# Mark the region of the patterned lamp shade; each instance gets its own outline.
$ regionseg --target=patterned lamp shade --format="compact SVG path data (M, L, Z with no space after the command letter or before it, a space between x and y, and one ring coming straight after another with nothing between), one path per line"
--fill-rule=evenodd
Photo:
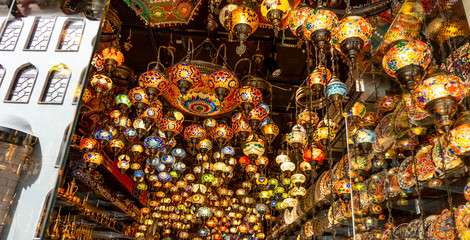
M439 127L449 127L452 123L451 119L457 111L457 104L466 96L466 85L461 81L459 77L442 72L440 72L421 81L415 89L415 94L412 95L416 97L417 103L421 108L423 105L427 112L434 115L439 121Z
M350 116L354 119L361 118L365 115L366 111L366 108L364 104L359 102L356 102L348 113L348 116Z
M296 207L298 204L298 200L294 198L288 198L284 199L282 203L283 203L284 207L289 208L287 209L292 209Z
M99 95L103 94L103 93L107 92L113 87L113 83L111 79L105 75L101 74L95 74L91 77L90 82L90 84L97 93Z
M308 130L314 127L319 122L319 118L316 112L308 108L303 111L297 116L297 124L301 125L306 129Z
M306 180L306 179L305 175L301 174L302 173L296 173L298 174L293 174L291 177L291 181L295 184L301 184L305 182Z
M228 25L228 21L230 13L239 6L235 5L237 4L233 4L232 3L225 5L220 11L219 16L219 20L221 24L226 30L230 31L230 29Z
M97 149L100 147L99 142L93 138L84 138L80 141L79 146L80 150L84 152L93 151L91 150Z
M220 144L223 144L229 141L233 138L233 132L232 128L227 125L222 123L223 124L217 124L217 125L212 131L212 135L215 140Z
M175 118L167 116L163 118L162 119L159 123L159 129L164 133L166 138L169 140L173 138L173 136L177 135L180 131L182 128L182 123Z
M325 154L323 150L314 146L313 148L310 148L304 151L303 157L306 162L309 162L314 161L314 163L321 163L325 158Z
M101 55L105 62L105 68L106 66L108 72L112 72L117 67L123 64L124 60L124 56L122 52L117 48L113 46L106 48L102 50Z
M140 87L135 87L129 91L128 95L132 104L136 107L139 114L139 116L142 112L150 103L148 96L146 93L144 88Z
M345 54L351 59L356 57L358 53L362 48L363 46L368 44L372 35L373 29L370 23L365 19L361 17L357 16L350 15L342 19L332 33L332 43L338 51L341 51Z
M287 136L287 141L289 145L293 146L298 149L299 147L304 145L306 143L307 139L306 131L305 130L302 126L297 124L293 127L292 132L290 132Z
M99 140L102 144L111 141L113 138L113 136L111 132L106 130L97 130L94 135L95 139Z
M237 78L235 74L230 71L226 69L221 69L211 74L208 79L207 83L209 88L213 91L214 91L218 98L220 102L223 102L226 97L232 95L234 91L238 88L239 84L238 78Z
M252 108L262 102L262 95L261 91L256 88L248 86L243 86L237 91L235 96L237 104L241 105L240 106L244 111L246 116L248 115Z
M285 162L286 162L290 161L290 157L289 159L288 155L282 154L280 155L278 155L275 160L277 162L275 163L281 164Z
M467 21L462 19L455 19L444 23L442 27L439 28L438 34L436 34L436 40L438 44L442 44L449 39L455 37L466 37L470 32L469 26Z
M235 153L235 149L233 147L229 146L224 146L221 151L221 152L224 156L228 156L229 157L234 155Z
M431 50L427 44L421 41L411 40L406 41L400 41L390 48L385 55L382 61L382 65L386 73L392 77L396 77L399 83L411 90L412 90L414 86L413 84L420 80L424 74L424 69L426 69L430 63L432 58ZM416 69L417 73L415 77L410 77L409 71L414 69Z
M169 76L169 80L178 86L179 91L180 90L181 94L185 95L187 91L189 91L193 85L197 84L202 78L202 76L200 72L197 68L192 65L188 63L180 63L175 65L170 69Z
M164 139L161 138L157 136L149 136L144 139L144 147L147 149L156 149L157 151L161 151L165 146L165 144Z
M200 141L199 141L197 145L196 146L197 149L201 151L205 151L204 152L208 151L213 148L212 142L208 139L204 139Z
M351 182L348 180L338 180L340 181L336 181L336 183L334 185L334 189L335 193L339 195L346 194L350 194L351 188Z
M249 7L243 6L239 6L230 13L228 21L228 25L232 33L238 36L241 42L244 42L250 35L256 31L259 23L258 15L255 10Z
M263 155L265 151L265 144L263 140L255 135L254 136L249 138L243 147L243 151L245 155L249 156L250 158L255 159Z
M381 113L383 114L392 111L394 111L397 106L401 101L402 99L400 95L386 95L385 97L379 98L376 104L377 110Z
M315 90L315 94L316 92L318 97L320 95L324 92L323 91L324 88L331 78L331 71L325 67L321 65L318 67L308 76L307 81L307 86L308 86Z
M184 138L193 143L194 144L196 144L197 141L200 140L204 139L206 136L206 131L202 125L198 124L194 124L187 126L184 131Z
M347 87L345 83L341 82L338 78L334 77L327 85L325 89L325 96L332 102L337 106L339 107L342 101L342 100L347 93Z
M372 144L375 140L375 134L373 130L363 128L361 129L360 129L355 132L355 136L354 141L355 139L355 144L358 145L364 143L368 143Z
M151 100L153 100L155 96L157 96L161 94L165 91L166 91L169 85L169 80L159 71L155 69L155 70L148 71L143 73L139 76L138 83L139 81L139 86L145 88L146 92Z
M186 151L184 149L180 148L175 148L171 151L171 155L176 158L182 159L182 158L186 157Z
M260 7L260 10L263 17L273 24L273 25L277 30L279 28L281 24L281 20L286 16L290 8L290 5L288 0L263 0L263 1Z
M313 10L312 8L305 4L300 4L296 9L292 10L289 16L288 22L288 26L292 33L301 39L304 35L303 30L304 26L303 25L305 21Z
M316 37L319 33L323 31L327 34L326 38L322 39L322 41L329 41L331 34L335 27L338 23L338 17L332 11L325 9L320 8L313 11L311 11L309 15L305 20L303 24L303 33L305 37L309 40L317 41Z
M269 144L273 143L272 142L280 132L279 127L271 120L268 124L264 125L261 129L263 134L266 138Z
M296 167L294 163L290 162L285 162L283 163L282 163L280 167L281 169L281 171L286 172L292 172L294 171Z
M96 166L101 165L103 161L103 157L100 153L96 152L88 152L83 155L83 159L86 163L90 163L96 165Z
M268 115L268 113L264 107L260 104L259 104L253 108L249 113L246 118L250 125L253 130L257 130L261 124L263 122L267 119Z
M247 156L243 156L239 158L239 164L243 165L241 166L245 166L249 164L250 164L251 161L250 158L246 157Z
M458 155L462 155L466 154L470 152L470 123L464 123L452 129L450 133L451 135L448 148L451 153Z
M115 97L115 103L122 111L122 109L126 109L132 106L132 104L128 95L126 94L120 94Z
M140 116L141 120L142 118L146 124L148 124L152 122L152 121L158 123L161 119L163 115L162 109L161 108L151 107L147 107Z
M259 166L267 166L269 162L269 159L265 156L260 156L255 160L255 164Z

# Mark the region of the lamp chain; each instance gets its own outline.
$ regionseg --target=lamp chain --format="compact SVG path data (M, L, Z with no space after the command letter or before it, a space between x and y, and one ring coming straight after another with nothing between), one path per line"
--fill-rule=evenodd
M458 232L456 227L455 214L453 203L452 194L450 190L450 185L448 177L445 163L445 159L444 152L447 147L448 144L450 139L450 132L446 131L444 135L445 142L445 146L441 144L441 161L446 189L448 200L449 211L451 212L451 222L455 236L458 236Z
M326 108L327 122L326 120L328 131L328 143L327 141L328 147L328 162L329 166L330 182L330 191L332 206L331 204L332 210L331 208L333 218L332 227L333 240L334 239L336 239L336 232L335 223L336 219L335 215L334 192L333 180L334 176L333 171L333 160L332 155L331 140L331 136L330 115L328 110L329 108L330 102L328 98L326 98Z

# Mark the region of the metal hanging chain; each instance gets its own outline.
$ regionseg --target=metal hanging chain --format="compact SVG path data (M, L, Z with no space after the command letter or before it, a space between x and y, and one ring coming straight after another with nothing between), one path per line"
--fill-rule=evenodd
M337 64L336 60L336 56L334 47L331 44L330 48L331 54L332 70L332 75L339 77L337 72L337 68L336 64Z
M328 143L327 141L328 147L327 145L328 151L328 162L329 166L330 182L330 191L332 206L331 204L332 210L333 221L332 225L333 239L336 239L336 233L335 223L336 219L335 214L334 194L333 177L334 179L333 170L333 160L332 156L331 139L331 135L330 130L331 132L330 121L330 115L328 110L330 105L329 99L327 97L326 99L326 112L327 118L328 138Z
M352 184L351 172L350 149L348 142L349 137L348 122L348 116L346 115L344 115L345 123L346 141L345 139L347 152L348 164L348 175L350 183ZM354 212L355 212L354 204L355 198L354 200L353 188L350 192L351 202L350 200L351 208L352 224L353 234L354 240L356 240L355 218ZM342 109L341 107L341 111L343 111ZM360 205L360 201L359 199L359 203Z
M346 0L345 3L346 1L346 14L350 13L351 9L352 9L350 5L350 0Z
M445 162L444 150L446 149L450 139L450 132L446 131L444 135L445 142L445 146L441 144L441 161L443 172L446 189L448 200L449 211L451 212L451 224L453 224L453 229L455 236L458 236L458 232L456 226L455 213L453 203L452 194L450 190L450 185L447 173Z

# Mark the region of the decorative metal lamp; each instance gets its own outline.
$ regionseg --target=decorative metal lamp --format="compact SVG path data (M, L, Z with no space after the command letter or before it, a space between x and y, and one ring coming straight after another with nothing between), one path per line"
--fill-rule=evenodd
M211 74L208 79L208 87L213 90L216 94L220 102L223 102L226 97L230 95L238 88L239 84L238 78L237 78L235 74L230 71L226 68L217 71Z
M229 3L220 10L219 16L219 20L222 26L231 33L230 31L229 24L228 20L229 20L230 13L238 7L238 5L231 3Z
M122 52L118 49L117 45L113 45L113 46L106 48L102 50L101 55L103 58L105 63L105 67L108 73L110 73L119 66L123 64L124 60L124 56Z
M370 40L372 33L373 29L369 22L365 19L361 17L352 15L348 15L340 21L337 26L333 32L332 38L332 42L335 47L339 51L343 52L348 58L351 62L351 65L355 63L357 55L362 49Z
M430 63L432 58L432 54L430 49L425 42L413 40L404 40L398 42L390 48L383 58L382 63L384 69L388 75L395 77L402 86L409 91L412 91L416 83L418 83L423 77L426 69Z
M233 32L238 38L241 46L237 47L237 52L240 56L246 51L246 47L244 43L249 36L256 31L259 23L258 15L255 10L251 8L244 3L238 7L231 12L229 16L228 23L231 32Z
M265 153L265 145L264 141L255 134L252 134L247 140L243 147L243 150L244 154L248 156L253 161L254 161Z
M331 79L331 80L327 85L325 91L325 96L328 97L329 101L333 103L335 107L339 108L344 98L347 93L347 87L345 83L341 82L339 78L334 74Z
M163 93L168 88L169 84L169 80L165 77L163 73L159 71L158 67L158 63L152 70L145 72L140 75L138 80L139 84L139 86L145 88L145 90L151 102L157 96Z
M136 109L139 116L143 113L143 112L148 106L150 102L144 88L140 87L136 87L130 90L128 95L133 105L136 106Z
M83 159L88 166L88 170L92 171L96 169L103 161L103 157L100 153L92 151L91 151L84 154Z
M115 105L118 106L122 113L124 114L127 112L128 108L132 106L132 104L130 100L128 95L126 94L118 94L115 98Z
M179 90L182 95L185 95L193 85L198 84L201 80L202 76L199 70L188 62L184 62L174 65L170 70L169 75L170 81L177 85Z
M161 138L157 136L150 136L146 138L145 137L143 144L144 142L144 147L150 151L151 156L154 156L165 147L165 141Z
M305 110L300 113L297 117L297 124L301 125L306 129L307 133L308 133L318 124L319 120L317 113L308 107Z
M304 151L303 156L304 160L307 162L311 163L311 165L316 165L322 163L325 158L325 154L323 150L315 146Z
M252 130L255 131L260 127L261 123L265 121L267 119L268 115L268 111L260 104L259 104L253 108L249 113L246 118L250 125Z
M305 37L309 40L313 41L320 50L323 51L325 43L329 42L331 38L331 33L334 29L334 28L338 23L338 19L336 15L331 11L323 8L319 6L319 8L311 12L309 16L306 19L303 25L303 33Z
M262 102L262 92L257 89L253 87L247 86L242 86L237 92L235 97L237 102L245 113L245 116L249 116L248 115L253 108L257 105Z
M321 62L308 77L307 80L307 86L311 87L314 92L314 96L317 98L321 97L323 93L324 88L331 78L331 71L325 67Z
M233 137L233 130L227 125L223 123L219 123L212 131L212 135L214 140L217 141L218 145L219 145L219 149L221 149L223 145L230 141Z
M191 144L191 145L195 147L198 141L199 141L205 138L206 136L206 131L202 125L198 124L193 124L188 126L187 126L184 131L184 138L188 140Z
M290 8L290 5L288 0L263 0L262 4L261 2L260 10L263 17L273 24L275 33L276 37L280 27L282 19L284 19L288 12Z
M97 95L99 99L102 95L102 94L107 92L112 88L113 84L112 80L108 77L106 75L100 74L95 74L91 77L90 82L90 83L93 88L97 94Z
M362 129L357 130L355 134L354 141L355 144L364 155L368 155L371 151L372 149L372 145L375 140L376 137L374 131L364 128L360 128Z
M268 123L261 128L261 130L263 134L266 138L268 142L270 145L279 133L279 128L271 119Z
M309 16L313 10L313 9L304 2L301 2L299 6L293 10L292 11L289 16L288 25L289 28L293 34L300 38L305 38L305 36L303 32L304 24L304 23Z
M87 137L85 137L80 141L79 146L80 150L84 152L87 152L92 151L96 149L99 149L99 142L93 138Z
M305 129L300 125L296 124L292 129L292 133L291 131L287 136L287 143L293 147L297 150L305 144L307 140L306 137L307 137Z
M439 127L441 127L448 131L452 123L452 119L456 112L457 112L458 104L465 96L466 92L466 85L457 76L451 75L444 71L440 71L427 77L419 83L415 90L415 96L417 100L417 103L424 107L429 113L434 115L439 121Z

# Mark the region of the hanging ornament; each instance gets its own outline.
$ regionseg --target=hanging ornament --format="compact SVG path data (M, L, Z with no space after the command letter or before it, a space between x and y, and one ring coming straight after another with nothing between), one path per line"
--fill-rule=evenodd
M305 37L309 40L313 41L320 50L324 49L325 43L329 42L331 38L331 33L334 29L334 28L338 23L338 17L331 11L323 8L320 6L315 10L311 11L309 15L306 19L303 25L303 33Z
M184 138L190 142L192 146L196 146L197 142L205 138L206 136L206 131L202 125L198 124L193 124L188 126L187 126L184 131Z
M124 60L124 56L121 51L120 51L118 46L115 41L115 43L110 47L106 48L102 50L101 55L104 60L104 64L106 69L108 73L110 73L116 69L116 67L120 66L123 64Z
M169 76L170 81L177 85L178 89L179 89L181 94L184 95L193 87L191 86L198 84L202 77L200 71L195 67L189 63L187 62L183 62L175 65L170 69Z
M238 46L236 50L237 54L241 56L246 50L244 43L250 35L256 31L259 23L258 14L244 2L243 4L239 6L230 13L228 21L228 25L231 32L235 34L238 38L240 42L240 46Z
M153 100L156 96L160 95L165 91L167 90L169 85L169 81L164 75L158 68L158 61L157 64L152 70L145 72L140 75L138 80L139 84L139 86L145 88L145 90L150 101L154 101Z
M271 119L268 123L261 128L263 134L266 138L268 142L270 145L279 133L280 131L278 126Z
M284 19L290 9L290 5L288 0L263 0L262 4L261 2L260 10L263 17L273 24L274 28L275 36L277 36L279 29L280 31L280 27L282 24L282 19Z
M252 134L247 140L243 147L243 151L245 155L247 155L253 161L263 155L265 151L265 145L264 141L255 134Z
M305 36L303 32L304 27L304 23L309 16L311 12L313 9L304 2L301 2L299 6L296 8L289 14L288 25L289 28L293 34L301 39L305 38Z
M248 116L251 110L257 105L262 102L262 93L257 89L253 87L247 86L242 86L237 92L235 97L237 102L245 113L245 116Z
M90 83L93 88L97 94L97 95L99 99L102 95L112 89L113 83L111 79L105 75L101 74L95 74L91 77L90 82Z

